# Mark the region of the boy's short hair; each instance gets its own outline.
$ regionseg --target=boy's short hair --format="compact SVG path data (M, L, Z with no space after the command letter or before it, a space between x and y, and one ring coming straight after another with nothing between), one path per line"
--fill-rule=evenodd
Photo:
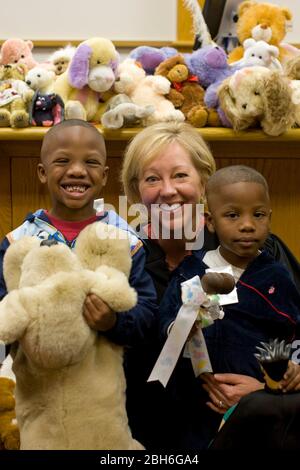
M250 167L243 165L232 165L220 169L215 172L209 179L206 185L206 197L209 204L210 195L216 194L219 188L226 185L243 182L254 183L261 184L264 188L266 192L267 197L269 197L269 190L267 182L263 175L254 169Z
M106 159L106 150L105 141L103 136L94 125L86 121L79 119L69 119L61 122L55 125L48 130L43 139L41 151L41 158L42 158L46 147L49 140L59 131L64 129L64 128L77 126L82 127L88 128L92 133L93 131L99 140L99 143L102 147L103 155Z
M202 183L205 184L208 179L215 170L215 161L207 144L205 143L198 130L186 123L181 123L175 122L162 122L147 127L138 133L129 144L125 152L121 177L125 193L130 203L140 202L138 186L139 179L142 169L149 163L169 144L176 142L182 146L190 156L193 164L199 175Z

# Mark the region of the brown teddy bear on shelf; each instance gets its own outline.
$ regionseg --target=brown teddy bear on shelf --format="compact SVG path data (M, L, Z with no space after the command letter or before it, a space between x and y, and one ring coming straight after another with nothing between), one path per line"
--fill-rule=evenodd
M286 34L288 22L292 20L292 14L288 8L277 6L267 2L265 3L259 3L255 1L243 1L238 8L237 35L241 45L247 38L252 38L257 41L262 40L270 44L279 48L280 55L279 58L281 62L284 62L287 57L288 59L289 51L281 44ZM232 63L241 59L244 52L243 46L237 46L229 55L228 63Z
M16 416L15 413L15 400L14 396L15 382L11 378L2 376L0 378L0 450L18 450L20 446L20 436L18 427L15 421Z
M166 97L172 102L175 108L180 109L185 116L186 120L195 127L204 127L207 123L209 116L209 112L204 103L204 97L205 91L199 83L197 77L190 74L188 68L182 55L178 54L163 61L155 70L155 75L161 75L167 78L172 83L170 93Z
M27 109L34 93L24 81L28 69L25 64L13 64L9 65L0 65L0 127L12 127L16 128L27 127L29 124L29 114Z

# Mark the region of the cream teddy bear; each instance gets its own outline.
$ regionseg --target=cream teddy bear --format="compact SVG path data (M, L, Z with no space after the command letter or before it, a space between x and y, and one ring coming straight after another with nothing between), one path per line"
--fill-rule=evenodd
M171 84L169 80L162 76L158 76L146 75L146 72L132 59L128 58L121 63L118 69L118 79L114 86L116 93L124 93L130 97L134 104L141 106L154 106L155 112L141 120L144 126L163 121L184 121L184 115L180 110L176 110L172 102L165 97L170 91Z
M123 348L110 342L105 336L91 329L82 316L83 304L88 293L95 293L114 310L118 312L127 311L136 304L137 294L128 282L131 263L129 241L125 232L113 226L97 222L86 227L79 235L74 253L64 244L47 245L34 237L25 237L10 246L4 258L4 276L9 292L0 304L0 339L6 343L15 343L12 349L13 367L16 377L16 413L21 435L21 449L66 449L125 450L142 449L141 445L132 438L128 423L125 405L125 392L126 386L123 368Z
M87 40L83 42L78 46L66 72L58 76L54 88L54 92L62 98L65 104L65 119L77 118L89 121L94 121L98 122L106 107L105 102L111 97L113 93L108 91L113 87L116 76L116 72L119 61L119 55L110 39L96 37Z
M44 67L39 67L39 66L31 69L26 75L25 79L26 83L31 89L35 91L39 90L40 94L47 94L52 93L54 88L54 84L56 77L55 72L51 70Z
M66 71L70 62L75 54L76 48L70 45L67 45L67 46L58 50L57 50L50 56L49 61L52 65L55 73L56 75L60 75Z

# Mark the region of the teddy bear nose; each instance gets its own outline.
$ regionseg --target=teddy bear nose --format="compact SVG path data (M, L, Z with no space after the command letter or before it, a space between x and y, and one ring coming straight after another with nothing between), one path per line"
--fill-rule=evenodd
M246 109L247 108L247 104L245 102L242 106L243 109Z
M31 81L29 79L28 81L27 79L26 84L30 86L31 85Z
M46 246L50 247L54 245L56 245L59 243L54 239L46 239L41 241L40 246Z
M265 23L260 25L261 29L267 29L268 27L269 26Z

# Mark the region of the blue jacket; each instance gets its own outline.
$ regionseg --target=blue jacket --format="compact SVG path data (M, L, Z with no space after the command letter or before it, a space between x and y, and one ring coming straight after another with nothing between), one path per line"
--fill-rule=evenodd
M138 302L136 307L127 312L123 312L117 315L117 321L115 326L109 331L105 333L112 341L119 344L131 346L151 342L155 326L157 308L156 303L156 293L151 279L144 269L145 261L145 253L141 242L139 241L131 227L113 211L108 211L99 216L99 221L117 226L129 232L132 258L132 266L129 281L131 286L135 288L138 294ZM75 245L76 239L69 244L60 232L56 228L52 226L45 212L42 209L37 211L33 214L29 214L22 225L7 235L2 242L0 246L0 300L7 294L5 282L3 276L3 260L5 253L11 242L19 239L26 235L35 236L41 239L55 238L58 242L67 243L71 248Z
M299 336L300 314L300 296L286 269L279 263L273 260L266 252L262 252L248 267L243 274L237 284L239 302L224 307L225 317L203 330L214 372L245 374L263 380L260 368L254 355L256 345L271 338L292 339ZM179 448L187 450L199 450L206 447L217 430L221 417L207 408L205 404L208 398L201 386L200 378L195 378L190 360L180 357L167 387L172 401L172 408L178 415L179 426L173 425L174 440ZM202 277L207 267L202 260L205 252L199 251L186 258L174 273L160 306L159 317L159 328L162 345L166 338L168 326L175 318L182 303L180 283L196 275Z

